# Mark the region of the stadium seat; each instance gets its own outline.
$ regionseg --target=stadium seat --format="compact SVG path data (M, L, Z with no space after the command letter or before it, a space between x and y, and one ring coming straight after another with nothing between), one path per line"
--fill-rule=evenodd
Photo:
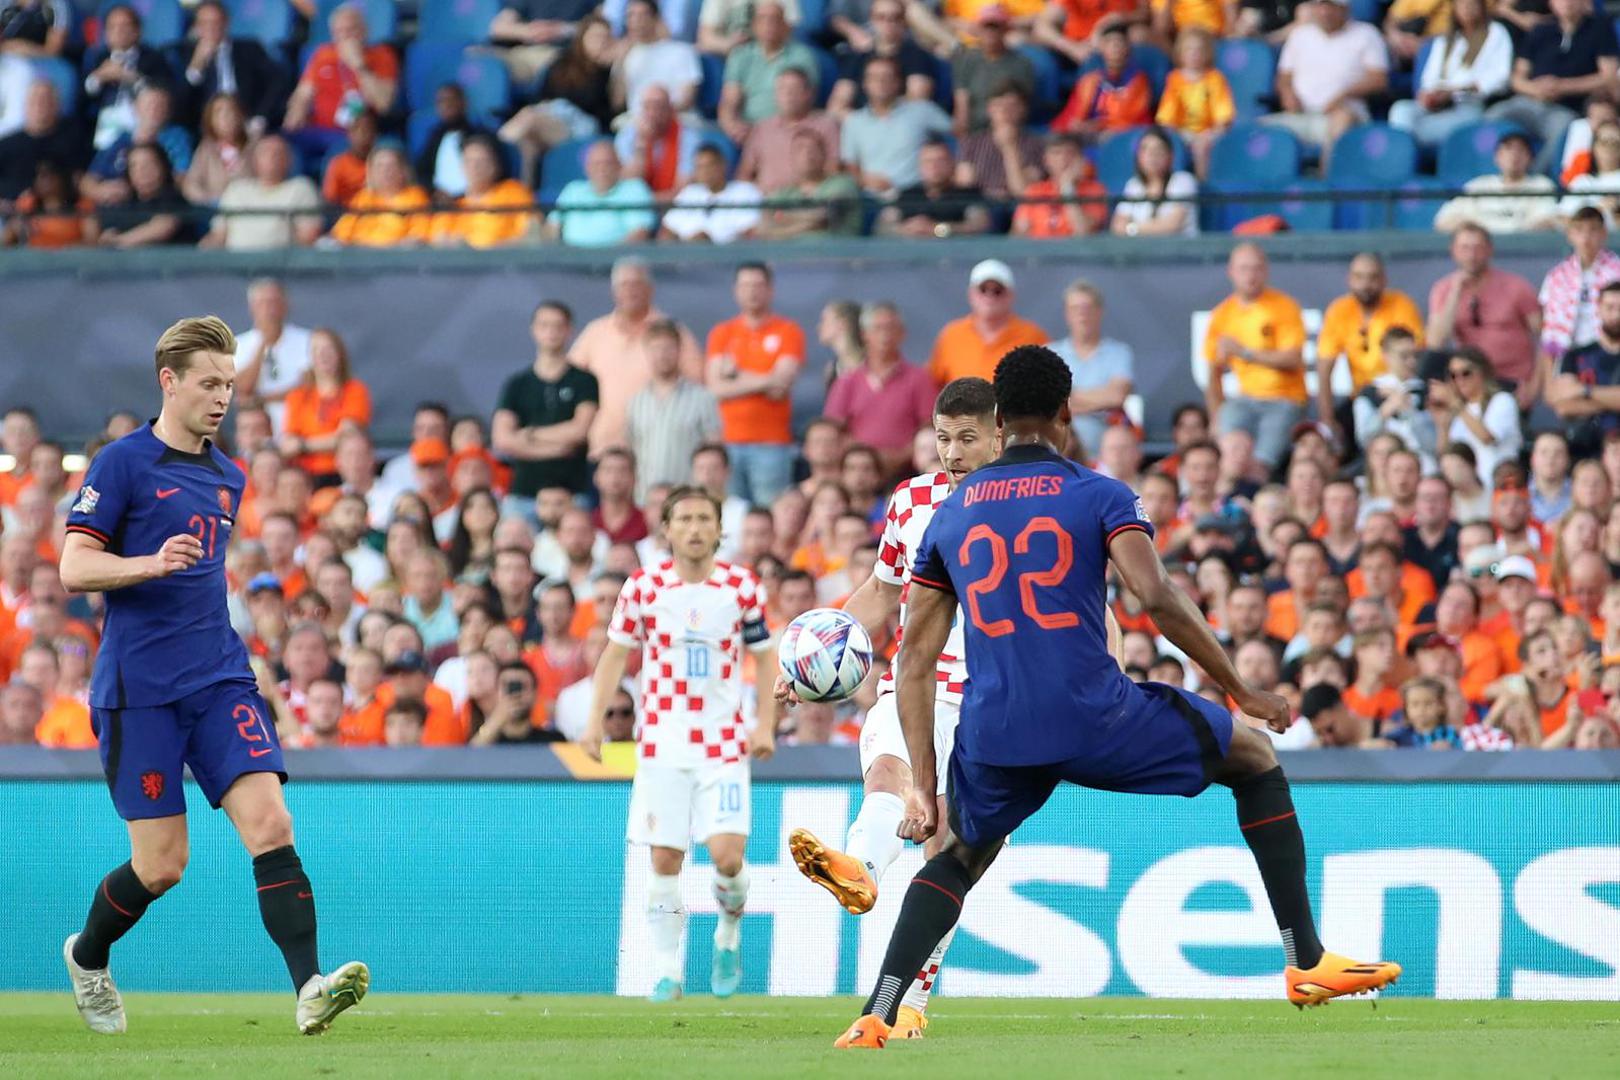
M1415 175L1417 161L1417 148L1415 140L1409 133L1381 124L1367 124L1350 129L1335 143L1328 175L1329 181L1341 187L1381 188L1401 184Z
M1162 93L1165 82L1173 65L1169 56L1161 49L1153 45L1144 43L1133 46L1132 59L1147 75L1153 90L1153 95L1155 102ZM1101 69L1104 63L1099 53L1094 53L1077 71L1082 75Z
M396 34L396 4L390 0L318 0L315 18L311 20L309 43L322 44L330 41L329 17L334 10L346 3L359 2L366 20L368 45L391 42ZM430 8L440 6L431 3Z
M1429 232L1433 230L1435 216L1446 199L1436 193L1448 186L1443 182L1432 178L1419 177L1401 186L1402 197L1394 203L1392 226L1397 230Z
M146 45L161 49L179 42L183 38L184 17L178 0L102 0L98 8L98 15L104 19L108 9L114 6L129 6L140 16L142 27L141 41Z
M255 40L269 49L286 45L292 29L292 9L288 0L231 0L228 4L233 35Z
M1279 186L1294 180L1298 175L1301 156L1300 144L1293 134L1285 129L1255 124L1238 124L1216 141L1212 147L1208 181L1232 190L1252 190Z
M1033 63L1036 75L1034 100L1031 104L1031 115L1045 115L1061 107L1064 99L1061 71L1053 54L1047 49L1032 45L1021 45L1016 48Z
M799 0L800 20L795 29L798 36L807 41L814 41L826 26L827 18L827 0Z
M1330 189L1326 183L1313 179L1299 179L1282 186L1265 198L1234 203L1229 208L1230 219L1228 229L1247 219L1274 213L1287 221L1291 231L1308 232L1326 232L1334 227L1334 203L1324 198L1298 198L1303 194L1321 195Z
M724 59L708 53L700 53L699 57L703 76L698 95L698 106L703 115L711 119L716 117L723 89Z
M490 24L500 9L500 0L433 0L421 6L418 34L418 41L429 42L480 43L488 40Z
M1140 127L1114 133L1097 146L1094 162L1099 179L1111 194L1119 194L1134 173L1136 146L1143 133L1149 129ZM1174 152L1174 168L1180 170L1188 168L1189 160L1185 144L1176 132L1167 130Z
M1351 16L1354 20L1368 23L1375 27L1381 27L1383 18L1383 10L1386 5L1380 0L1351 0L1349 5Z
M81 84L81 80L78 71L69 61L56 57L42 57L32 61L33 66L39 77L49 80L56 86L60 100L61 110L64 115L72 115L76 112Z
M1216 65L1229 82L1239 121L1252 119L1269 111L1264 101L1273 95L1277 54L1270 46L1260 41L1242 38L1227 38L1219 43L1216 53Z
M505 116L510 110L511 88L506 67L497 57L467 52L461 45L439 42L417 42L406 49L404 90L407 107L414 110L430 107L438 87L446 83L457 83L464 89L470 111Z
M815 45L807 45L817 61L817 85L816 98L818 107L825 107L839 74L838 63L831 53Z
M1436 171L1439 179L1454 187L1459 187L1470 179L1495 172L1494 153L1496 144L1504 133L1521 130L1514 124L1486 120L1454 130L1440 146Z
M584 161L585 151L598 140L594 137L567 141L547 151L541 161L538 193L541 203L551 204L565 185L571 181L585 178Z
M732 140L716 127L706 127L701 130L699 146L711 146L719 150L725 158L728 178L734 174L740 158L740 148Z

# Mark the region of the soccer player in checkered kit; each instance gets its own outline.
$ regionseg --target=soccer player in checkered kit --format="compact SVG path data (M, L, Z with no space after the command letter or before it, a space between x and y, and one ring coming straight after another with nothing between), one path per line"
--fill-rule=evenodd
M653 1001L676 1000L684 993L680 948L686 920L678 877L691 842L705 844L715 867L713 890L720 909L714 944L711 990L718 997L730 997L740 985L740 926L750 884L744 856L751 818L749 756L766 759L773 753L777 704L772 694L758 694L757 723L750 734L742 712L744 648L754 653L759 672L774 671L764 589L751 571L715 558L721 539L721 503L704 489L684 485L672 491L663 504L662 521L672 557L656 567L637 570L623 586L608 629L608 642L595 672L591 715L580 745L588 755L600 760L605 712L623 678L631 647L643 650L637 768L631 791L628 840L650 848L651 866L647 903L657 976Z

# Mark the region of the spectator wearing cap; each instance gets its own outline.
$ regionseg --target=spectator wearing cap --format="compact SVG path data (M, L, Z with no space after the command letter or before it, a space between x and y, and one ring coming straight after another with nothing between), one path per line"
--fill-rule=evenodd
M908 33L908 14L923 15L932 22L932 14L922 11L924 4L911 5L905 0L871 0L864 4L865 16L861 16L862 0L834 0L829 9L829 24L848 41L848 47L839 49L839 73L828 102L828 112L840 119L865 104L863 87L866 66L877 57L892 58L899 64L906 98L928 102L933 99L937 69L935 58Z
M1080 138L1072 134L1058 133L1047 138L1043 161L1046 178L1028 185L1013 218L1012 231L1014 235L1043 239L1068 239L1106 230L1108 225L1108 201L1106 189L1096 180L1094 170L1085 156Z
M364 13L358 4L340 4L328 17L331 41L315 48L288 102L282 127L293 134L301 149L319 160L335 146L341 145L348 119L357 109L368 108L381 116L393 112L399 85L399 62L392 48L384 44L366 45L368 34Z
M1028 127L1029 95L1017 83L1005 82L992 88L985 107L987 122L985 127L960 139L960 162L956 169L959 184L978 186L989 198L1000 199L1023 195L1030 185L1042 178L1042 161L1046 140Z
M675 196L673 207L664 213L660 225L660 239L687 242L704 242L720 245L753 238L761 219L760 203L764 197L758 187L743 180L727 180L725 157L718 148L706 144L698 149L694 157L691 182Z
M1453 518L1450 485L1441 475L1428 475L1418 482L1413 523L1403 529L1403 560L1423 568L1429 575L1435 589L1443 588L1461 563L1457 546L1460 527Z
M1541 393L1541 368L1536 362L1537 344L1542 324L1540 305L1534 287L1522 276L1492 266L1493 242L1489 231L1471 222L1458 228L1451 241L1451 256L1457 269L1436 281L1428 296L1427 348L1437 350L1455 347L1475 347L1487 358L1494 377L1510 385L1520 409L1529 408Z
M1544 174L1530 172L1532 153L1528 138L1520 131L1508 130L1499 137L1494 156L1497 173L1475 177L1464 184L1464 194L1448 200L1435 215L1434 226L1440 232L1454 232L1467 223L1474 223L1497 235L1552 228L1557 222L1556 185Z
M776 112L750 126L738 160L737 178L755 184L761 191L770 192L788 184L793 178L791 155L793 139L803 132L810 132L822 142L829 161L839 161L841 140L840 122L826 112L816 109L814 87L807 71L797 67L787 67L776 74L774 85Z
M1026 102L1035 95L1036 73L1032 60L1010 47L1009 40L1013 17L1007 7L994 1L979 9L975 21L976 46L960 48L951 59L953 98L953 126L958 139L983 130L991 124L986 109L989 99L1005 88L1016 88Z
M448 444L437 438L414 441L409 451L413 469L413 484L411 490L423 500L431 517L432 534L441 542L447 542L453 533L456 518L454 493L448 469L450 454Z
M1389 331L1400 327L1413 336L1423 333L1423 317L1414 301L1401 291L1389 287L1383 258L1368 251L1353 256L1348 269L1348 292L1332 301L1323 313L1316 350L1318 416L1345 430L1349 427L1344 421L1349 410L1335 401L1331 375L1341 358L1346 362L1351 378L1352 396L1361 394L1377 379L1390 371L1384 356L1384 340Z
M922 154L925 143L952 130L950 118L933 102L902 96L900 63L891 57L875 57L866 65L863 80L867 98L865 106L847 115L843 122L840 145L844 166L856 176L862 189L871 194L884 194L908 190L921 182Z
M1463 348L1455 351L1448 361L1448 382L1431 382L1428 394L1428 407L1435 420L1438 449L1442 452L1453 442L1466 442L1475 452L1482 483L1488 483L1498 462L1517 460L1523 439L1519 409L1512 394L1497 384L1490 360L1479 349Z
M702 141L699 130L683 122L674 107L668 91L662 85L652 84L643 89L633 119L620 129L613 142L626 178L642 180L657 197L671 196L684 186L693 173L695 155Z
M1072 380L1070 403L1074 431L1087 455L1099 455L1107 429L1124 421L1123 406L1134 388L1134 354L1128 344L1102 335L1105 301L1100 289L1085 279L1075 279L1063 292L1063 314L1068 335L1051 346L1069 367ZM1135 477L1114 476L1128 483Z
M210 230L198 246L234 250L263 250L311 245L321 232L320 197L314 185L307 177L292 174L293 161L291 148L283 137L270 133L256 142L251 152L250 176L230 181L222 195Z
M1551 172L1557 164L1559 150L1568 127L1585 109L1589 97L1610 97L1620 61L1614 30L1607 16L1593 12L1590 0L1548 0L1553 18L1540 21L1520 41L1510 82L1514 96L1488 109L1488 118L1518 125L1540 140L1544 148L1537 162L1537 172Z
M1053 131L1073 133L1094 141L1109 133L1152 124L1154 120L1153 88L1145 71L1135 63L1126 25L1113 23L1098 31L1096 48L1102 59L1102 66L1083 74L1076 83L1069 99L1052 123Z
M265 657L279 653L286 628L285 594L280 579L274 572L260 572L250 578L244 590L248 617L253 629L246 643L252 656Z
M1001 260L987 259L976 264L971 271L968 286L969 314L947 324L936 337L930 361L930 372L937 383L943 385L955 379L972 376L990 380L1001 358L1014 348L1027 344L1044 345L1050 339L1038 325L1019 317L1014 310L1016 299L1014 274Z
M573 326L572 310L559 301L545 300L535 307L529 329L535 345L535 358L529 366L508 378L502 388L491 425L493 450L515 462L507 509L532 519L535 498L542 488L561 487L577 494L587 489L589 477L587 455L588 435L598 409L599 393L597 376L568 362L568 348Z
M1539 295L1544 320L1540 340L1541 352L1557 365L1570 349L1587 345L1597 340L1600 331L1599 300L1605 287L1620 281L1620 256L1607 249L1607 226L1602 212L1593 207L1583 207L1575 212L1564 231L1573 253L1554 266L1543 279Z
M986 232L991 224L978 187L956 183L956 161L952 145L941 136L930 136L918 152L916 160L919 179L916 184L900 190L893 202L879 213L875 231L880 235L919 238L947 238L954 235L976 235Z
M749 23L753 39L738 43L727 51L717 120L723 130L736 144L745 142L751 126L774 115L777 109L776 80L781 71L792 67L804 71L814 91L819 68L814 55L807 45L791 37L797 11L792 12L792 20L783 0L762 0L753 5Z
M98 150L110 145L119 135L134 131L136 124L134 105L138 89L147 84L169 84L173 74L159 51L142 43L142 20L133 7L123 2L106 8L102 16L102 42L87 50L82 65L86 112L95 128L94 143Z
M897 305L882 301L865 305L859 318L865 354L861 366L838 377L828 392L823 415L842 424L853 439L878 451L887 474L898 472L910 458L914 432L931 424L938 386L927 370L908 363L902 353L906 327Z
M1620 282L1611 282L1598 293L1596 338L1591 343L1571 349L1564 354L1547 389L1546 401L1565 422L1567 435L1572 450L1582 455L1602 453L1610 435L1620 430L1620 359Z
M1286 128L1304 143L1320 148L1325 172L1335 141L1347 130L1369 120L1367 99L1385 92L1388 84L1388 50L1376 27L1352 19L1347 0L1325 0L1312 6L1311 21L1297 26L1289 35L1277 63L1276 90L1284 111L1263 117L1261 121Z
M1306 337L1302 311L1296 299L1268 285L1269 263L1263 250L1247 242L1232 249L1227 273L1235 291L1212 311L1204 338L1204 352L1209 368L1206 392L1209 414L1220 418L1221 430L1242 429L1254 435L1256 456L1270 466L1281 461L1288 448L1290 431L1302 415L1307 398L1304 374L1303 347ZM1227 399L1222 379L1230 369L1239 383L1239 394Z
M653 193L644 180L625 175L618 155L611 141L603 139L590 146L585 155L585 177L569 181L558 194L555 207L546 224L548 234L572 247L608 247L651 240L656 224Z

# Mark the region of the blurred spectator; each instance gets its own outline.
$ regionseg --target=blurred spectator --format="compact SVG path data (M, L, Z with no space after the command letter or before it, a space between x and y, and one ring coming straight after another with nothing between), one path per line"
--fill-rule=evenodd
M327 203L346 208L351 200L365 187L368 159L378 140L379 129L377 116L364 108L353 115L345 127L347 143L342 150L326 159L321 188L323 198Z
M1392 328L1401 328L1416 336L1424 331L1423 316L1412 299L1403 292L1389 287L1383 258L1372 252L1361 252L1351 259L1348 270L1348 292L1332 301L1324 311L1316 345L1317 402L1318 416L1344 432L1346 408L1336 402L1332 386L1332 374L1342 356L1350 374L1352 399L1365 394L1375 381L1391 371L1384 352L1386 336ZM1398 392L1398 386L1390 386L1389 393ZM1368 403L1377 406L1376 397ZM1360 439L1359 427L1354 433Z
M844 118L841 140L844 166L854 174L864 191L878 195L911 188L921 182L920 159L922 146L931 138L950 132L951 120L935 103L901 96L901 69L898 59L876 55L865 66L863 81L868 103Z
M1100 290L1088 281L1076 278L1063 292L1063 314L1069 335L1050 346L1069 366L1072 377L1070 400L1073 427L1085 455L1098 455L1107 429L1124 419L1123 405L1134 388L1134 355L1129 345L1101 334L1106 303ZM1114 476L1129 483L1128 477Z
M413 648L396 653L385 665L386 681L377 689L376 702L380 707L373 722L379 724L397 702L416 702L425 710L425 718L420 737L420 744L426 746L460 745L466 742L467 734L456 714L453 702L447 692L429 682L429 662L421 652ZM382 742L383 731L372 729L370 742Z
M986 110L989 100L1007 86L1015 87L1026 102L1035 95L1036 73L1032 60L1010 47L1008 39L1012 18L1007 8L997 1L981 7L977 16L976 47L963 47L951 59L953 94L953 126L958 139L983 130L991 124Z
M1082 444L1087 454L1094 454L1096 471L1120 481L1135 490L1144 487L1147 479L1141 472L1142 456L1140 441L1133 428L1127 425L1116 424L1104 427L1096 451L1092 451L1090 445ZM1174 517L1174 506L1168 510L1167 520Z
M170 92L165 84L144 83L135 96L132 128L119 133L96 153L81 184L81 191L102 206L123 200L130 194L124 176L128 151L135 143L154 144L162 146L174 173L183 174L190 165L192 149L191 139L184 129L170 122Z
M225 248L229 250L261 250L311 245L321 232L320 199L314 185L307 177L292 174L292 150L284 138L273 134L258 139L251 150L250 175L230 182L219 199L219 212L199 246Z
M1043 178L1041 163L1046 143L1042 137L1026 127L1028 116L1028 97L1015 85L1005 84L992 91L987 106L988 127L961 140L957 179L959 184L978 187L991 199L1023 196L1029 185Z
M655 196L666 197L686 186L692 174L694 156L701 142L701 132L681 120L673 107L667 91L661 85L652 84L642 91L638 109L631 120L620 129L613 144L624 168L625 177L644 181Z
M830 172L825 143L812 132L801 132L794 136L791 147L794 176L790 184L769 194L758 231L763 239L780 240L812 236L859 235L862 221L860 191L854 180L843 172Z
M746 140L750 126L776 114L776 79L783 70L794 68L804 71L813 92L818 78L818 64L809 47L791 37L792 26L783 0L760 0L752 5L751 19L752 39L738 44L727 52L718 117L721 128L734 142L741 144ZM722 0L707 0L706 7ZM747 4L732 4L746 10Z
M1435 229L1453 233L1466 224L1478 224L1493 233L1509 233L1549 228L1555 225L1558 206L1553 182L1546 176L1529 172L1532 161L1530 141L1522 132L1508 130L1499 137L1494 158L1498 173L1473 178L1464 184L1465 195L1454 197L1442 206L1435 216Z
M1287 450L1291 431L1303 413L1307 401L1303 359L1305 332L1301 308L1294 298L1269 286L1269 262L1261 248L1246 242L1232 249L1227 268L1234 292L1211 312L1203 347L1209 370L1207 389L1209 414L1219 416L1221 430L1244 429L1254 436L1256 457L1269 465L1277 465ZM1239 394L1227 400L1222 379L1229 369L1237 376Z
M838 161L840 134L838 121L826 113L815 109L814 91L808 75L803 69L789 66L775 76L776 113L752 125L743 144L737 170L737 178L753 183L763 192L775 191L793 182L792 146L793 138L802 132L812 133L822 141L829 160Z
M1569 475L1570 455L1568 442L1562 434L1554 431L1537 434L1532 442L1530 458L1530 482L1528 486L1532 516L1544 524L1556 523L1571 507L1571 493L1572 485Z
M465 194L467 184L462 165L462 149L466 138L476 134L491 135L486 128L469 119L465 91L457 83L445 83L436 90L434 98L435 123L429 130L421 152L414 163L417 180L440 202Z
M100 228L93 202L78 195L65 168L51 158L40 158L32 186L18 197L14 205L16 213L0 230L0 243L46 249L91 245L97 242Z
M1597 128L1620 119L1620 109L1613 100L1602 96L1595 96L1588 99L1585 114L1572 122L1566 132L1559 170L1559 179L1566 185L1570 183L1579 175L1591 171L1591 146L1593 134Z
M459 634L459 624L450 599L448 565L445 555L434 547L416 552L407 562L403 587L403 602L404 616L419 633L430 656L436 655L453 646Z
M806 427L802 441L801 454L806 475L798 484L798 490L808 498L824 483L839 481L846 442L844 425L840 422L821 415ZM934 438L931 424L929 430L929 453L935 453ZM864 363L864 357L848 371L859 371ZM857 308L857 331L860 312Z
M184 103L180 111L194 127L208 104L223 93L241 101L252 134L257 137L280 120L289 90L284 65L271 57L257 40L232 36L228 9L221 0L204 0L194 9L187 41L170 48L170 66L183 74Z
M499 623L524 644L538 643L541 639L535 594L536 574L527 551L517 547L499 546L495 553L490 585L492 607Z
M1422 69L1417 74L1414 98L1396 101L1389 110L1389 125L1410 132L1424 149L1438 148L1450 133L1483 117L1485 103L1507 91L1514 62L1513 40L1507 28L1493 19L1489 0L1450 0L1450 28L1439 30ZM1443 5L1436 8L1436 13L1447 10Z
M1458 545L1459 527L1453 516L1450 485L1441 475L1427 475L1418 482L1413 523L1403 529L1403 560L1427 571L1436 591L1444 588L1460 564Z
M367 46L367 26L360 5L345 4L333 9L328 19L331 41L315 48L286 107L282 128L291 133L302 151L318 160L344 141L344 129L354 114L366 107L383 116L393 111L399 87L399 64L392 47L381 44Z
M352 374L347 347L336 331L320 327L310 335L310 367L301 384L288 392L284 402L285 414L284 433L277 447L320 486L338 483L335 451L342 435L350 431L365 431L370 424L372 410L370 394L365 384Z
M1451 241L1451 255L1458 269L1435 282L1428 299L1427 345L1431 349L1471 347L1481 350L1496 377L1514 388L1520 408L1528 408L1540 394L1541 370L1534 358L1542 321L1540 307L1534 288L1522 276L1492 267L1493 242L1489 231L1470 222L1457 229Z
M1597 296L1597 334L1594 342L1566 351L1547 390L1547 402L1565 422L1571 448L1581 455L1606 453L1610 435L1620 426L1620 352L1620 282L1611 282L1602 287Z
M722 503L721 522L722 526L719 553L721 559L730 559L741 539L743 522L751 506L748 497L730 493L735 486L730 455L723 444L704 444L694 451L690 465L690 482L706 490ZM658 544L662 544L661 528L654 510L661 507L662 498L668 493L667 489L658 494L656 507L654 497L649 493L647 515ZM659 561L668 557L667 547L654 548L662 553Z
M610 28L605 21L593 14L581 22L563 55L548 67L536 103L518 110L498 131L501 141L518 145L521 155L521 171L526 184L536 181L536 167L542 153L571 140L587 139L601 134L612 121L611 70L614 45Z
M977 187L958 185L955 180L956 161L951 145L945 138L936 135L928 137L917 154L918 182L899 190L894 202L880 212L876 225L877 234L918 238L947 238L953 235L977 235L988 230L991 221Z
M595 143L585 152L585 178L570 181L557 196L556 205L547 223L548 232L570 247L605 247L646 241L651 238L656 224L652 192L643 180L624 177L620 161L612 142L604 139Z
M128 248L152 245L192 243L195 234L188 220L191 208L179 191L167 156L159 145L147 143L131 147L127 153L121 186L129 191L125 197L102 205L99 243L103 246Z
M635 501L636 487L636 461L630 450L615 447L604 451L595 464L593 484L598 496L598 504L591 517L593 526L613 543L637 543L648 535L647 521Z
M35 745L37 731L44 715L44 704L42 696L34 687L20 680L14 679L0 686L0 745Z
M1155 123L1178 132L1187 143L1199 176L1206 175L1210 150L1215 140L1230 127L1236 115L1235 104L1225 76L1214 65L1214 39L1207 29L1192 26L1177 37L1175 52L1177 65L1168 76L1155 115Z
M140 17L129 4L119 3L107 8L102 17L101 42L87 50L82 63L85 113L94 125L93 143L98 150L108 147L120 135L132 132L136 126L134 104L137 91L144 86L154 84L167 85L173 74L159 51L141 43L142 24Z
M840 13L832 15L834 26L840 18L858 33L852 35L848 30L840 31L850 43L848 51L839 50L839 74L828 102L828 111L838 120L867 104L864 87L866 67L877 57L893 58L899 66L906 98L922 101L933 100L937 68L934 57L909 36L907 21L907 3L903 0L872 0L868 6L870 30L858 26L847 15Z
M1049 0L1032 25L1032 41L1050 50L1074 67L1082 66L1098 52L1100 32L1115 25L1125 28L1134 34L1145 30L1151 18L1149 0Z
M496 708L467 743L471 746L546 743L563 742L563 734L546 725L543 705L539 701L533 672L521 662L502 664L498 671L499 698Z
M1151 128L1138 138L1135 154L1135 171L1123 190L1124 199L1115 207L1110 230L1116 235L1193 236L1199 232L1196 203L1188 201L1197 197L1198 183L1190 173L1175 170L1174 151L1167 135L1160 128Z
M712 328L708 339L706 379L709 390L719 399L725 441L735 467L730 492L754 505L766 506L790 483L794 451L791 434L791 388L806 355L804 332L794 322L773 312L774 280L770 268L762 263L743 263L734 272L734 295L741 314ZM799 140L805 154L813 152L813 140Z
M1096 140L1106 134L1152 123L1154 119L1153 90L1147 75L1134 61L1126 28L1117 23L1099 31L1097 50L1103 61L1102 66L1081 75L1064 107L1052 122L1052 130L1078 134L1089 140Z
M573 327L572 311L559 301L547 300L537 305L529 326L536 350L532 365L508 378L501 389L492 423L492 448L515 463L506 509L533 518L535 497L542 488L561 487L578 494L588 488L589 474L586 452L587 435L597 412L598 378L568 362L568 347Z
M295 749L332 748L344 745L341 728L344 709L343 690L340 683L326 676L321 676L310 683L305 694L305 725L299 739L289 745Z
M1599 297L1606 286L1620 280L1620 256L1607 249L1607 230L1603 214L1595 208L1583 207L1573 214L1566 228L1566 238L1574 252L1547 272L1538 295L1544 321L1540 338L1540 352L1556 362L1572 347L1584 346L1597 339L1600 321L1598 310Z
M1235 30L1239 23L1239 0L1151 0L1153 34L1162 45L1177 39L1180 34L1191 28L1202 28L1216 37L1224 36L1229 29Z
M1411 70L1426 39L1435 38L1451 30L1453 23L1452 0L1394 0L1383 13L1383 33L1394 63L1402 70Z
M88 161L87 147L72 121L61 116L59 96L54 84L44 79L37 79L28 86L23 109L24 119L22 128L0 139L0 200L13 200L34 183L38 161L48 157L75 176Z
M1401 709L1401 696L1390 683L1396 660L1395 634L1386 628L1355 635L1352 643L1355 679L1343 692L1344 704L1355 714L1372 722L1373 730L1377 730Z
M1499 645L1492 636L1480 632L1481 596L1468 581L1454 580L1442 587L1434 608L1436 632L1457 642L1463 665L1459 686L1468 702L1483 701L1488 686L1504 672Z
M466 184L465 194L455 201L451 210L435 215L432 226L432 243L437 246L484 248L504 246L533 239L539 226L539 216L531 212L534 205L533 192L521 182L505 175L506 163L499 142L486 134L466 134L462 139L462 171Z
M1420 677L1404 683L1401 693L1402 708L1399 719L1383 733L1383 738L1397 748L1462 749L1461 735L1448 721L1445 684L1436 679Z
M221 93L210 99L201 111L200 139L180 188L188 201L201 206L215 206L230 182L247 175L249 163L249 136L246 117L239 99L229 94Z
M972 376L990 380L1000 358L1013 349L1024 344L1046 344L1049 339L1043 329L1015 314L1015 280L1012 270L1001 260L985 259L976 264L970 272L967 294L969 313L947 324L936 337L929 365L934 381L942 386L955 379Z
M825 368L824 381L827 389L840 376L861 366L864 361L864 346L860 329L861 305L854 300L839 299L828 301L821 310L816 333L817 342L831 352L831 361Z
M1022 194L1025 201L1016 208L1011 229L1013 235L1042 239L1061 239L1082 236L1105 229L1108 221L1107 192L1097 180L1078 136L1059 132L1049 136L1043 153L1044 179L1028 185Z
M643 503L651 485L686 483L695 451L704 444L721 438L722 426L715 397L701 385L682 375L683 330L671 320L658 318L646 328L642 344L649 378L626 405L623 437L635 456L638 481L634 499Z
M1377 28L1351 19L1347 0L1323 0L1312 5L1312 22L1301 25L1289 34L1278 61L1277 92L1283 111L1263 117L1262 121L1286 128L1304 143L1321 149L1324 173L1334 144L1343 132L1370 119L1366 98L1382 93L1388 85L1388 53Z
M386 140L372 150L367 163L366 184L348 203L348 212L333 226L331 237L346 246L385 247L426 244L430 241L432 232L431 200L426 192L413 183L404 147L393 140Z
M628 0L624 12L624 44L628 47L614 70L614 100L634 113L647 87L657 85L664 89L677 113L686 113L694 108L702 78L702 70L697 50L692 44L669 33L656 0Z
M754 6L744 0L703 0L699 14L696 41L703 52L724 57L748 41L753 28ZM797 0L786 0L781 6L782 14L789 26L797 26L801 21L801 11Z
M0 46L0 139L21 130L23 126L29 87L40 77L34 64Z
M883 300L863 307L860 321L866 350L863 367L840 376L830 388L823 412L826 417L843 423L853 439L878 451L885 477L901 471L910 457L913 432L931 423L938 386L926 370L908 363L900 350L905 338L905 324L897 305Z
M693 180L676 195L672 209L665 212L660 223L660 238L689 242L730 243L740 239L752 239L760 222L762 194L754 185L742 180L727 181L725 156L717 147L706 144L698 148L694 157Z
M274 278L258 278L247 287L247 301L253 328L236 335L237 392L244 401L263 404L275 428L280 430L283 414L283 401L291 389L300 385L310 367L310 330L288 321L289 305L284 287Z
M1567 185L1569 192L1559 201L1557 215L1566 222L1581 208L1597 208L1608 222L1613 222L1620 207L1620 122L1608 121L1595 128L1591 150L1589 170L1571 178Z
M33 58L61 56L68 44L74 23L74 13L70 0L4 0L0 5L0 25L3 29L4 53L12 56Z
M507 67L514 84L525 87L532 86L555 60L561 46L578 36L582 28L578 24L596 10L597 5L589 0L502 0L502 6L490 24L489 37Z
M535 677L538 699L549 712L563 688L591 674L591 670L584 662L584 643L572 636L570 630L577 604L574 592L566 582L552 582L542 588L538 603L539 618L543 634L541 644L525 651L524 660Z
M88 706L84 702L62 692L60 681L60 663L56 649L49 642L36 641L21 651L15 679L33 687L39 694L44 709L34 733L39 745L61 749L90 749L97 747L97 737L92 728Z
M1557 163L1560 144L1571 122L1585 109L1588 96L1612 97L1620 51L1608 17L1593 14L1590 0L1548 0L1553 17L1528 30L1518 45L1510 85L1514 96L1491 107L1487 114L1491 119L1504 120L1524 128L1541 141L1543 148L1536 161L1537 172L1550 173Z

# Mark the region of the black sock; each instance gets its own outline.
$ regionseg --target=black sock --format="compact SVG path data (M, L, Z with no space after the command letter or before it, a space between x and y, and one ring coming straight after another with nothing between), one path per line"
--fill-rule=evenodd
M879 1014L890 1025L895 1024L902 997L942 938L958 922L963 900L972 883L965 867L951 855L940 854L929 860L913 880L907 892L885 956L877 984L863 1011L868 1014Z
M129 861L107 874L98 887L84 926L73 947L73 959L82 969L101 969L108 965L110 947L134 926L159 894L153 894L141 883Z
M1306 883L1306 859L1304 842L1291 797L1290 787L1280 765L1233 786L1240 826L1258 866L1282 937L1288 964L1305 970L1318 964L1323 951L1315 926Z
M290 845L266 852L254 858L253 865L262 920L267 931L283 954L296 991L318 972L316 915L312 889L295 849Z

